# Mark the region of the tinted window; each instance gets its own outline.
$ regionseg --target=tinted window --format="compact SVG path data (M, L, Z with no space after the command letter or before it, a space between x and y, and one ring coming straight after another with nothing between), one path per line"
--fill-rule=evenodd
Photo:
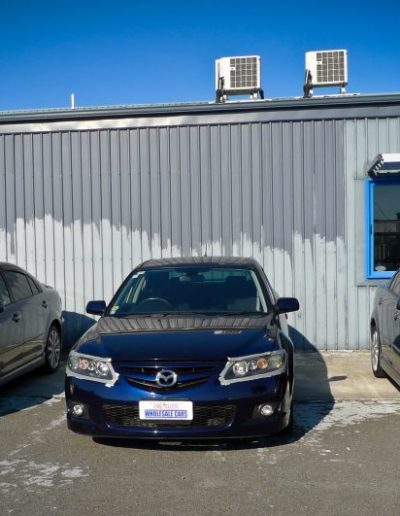
M32 292L29 284L26 275L18 272L10 271L5 271L4 274L9 287L10 287L12 295L15 301L25 299L32 296Z
M110 308L109 314L120 316L133 314L161 312L166 313L185 313L196 312L218 314L244 312L256 312L263 313L267 311L267 304L257 277L252 269L225 267L170 267L163 269L154 269L138 272L131 277L125 285Z
M0 301L3 305L7 305L11 302L9 293L4 281L1 275L0 276Z
M34 296L35 295L41 292L38 286L34 280L28 276L27 277L28 281Z

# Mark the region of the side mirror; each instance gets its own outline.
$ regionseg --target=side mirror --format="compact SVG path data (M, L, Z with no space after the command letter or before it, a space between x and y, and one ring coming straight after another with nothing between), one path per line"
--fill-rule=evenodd
M93 300L88 302L86 308L86 312L93 315L103 315L106 309L106 304L104 300Z
M1 314L4 310L4 305L2 301L0 301L0 312Z
M282 297L277 299L275 307L275 311L279 314L281 314L291 312L298 311L300 307L297 298L287 297Z
M396 310L399 310L400 312L400 298L399 298L396 305ZM1 310L1 304L0 306L0 312Z

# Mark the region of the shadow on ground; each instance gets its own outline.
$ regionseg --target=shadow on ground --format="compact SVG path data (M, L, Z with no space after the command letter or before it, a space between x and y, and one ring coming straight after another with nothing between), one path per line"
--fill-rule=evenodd
M53 374L46 374L40 369L35 370L7 383L0 388L0 418L9 414L33 407L49 401L56 396L62 396L64 391L64 384L65 364L63 361L58 371Z

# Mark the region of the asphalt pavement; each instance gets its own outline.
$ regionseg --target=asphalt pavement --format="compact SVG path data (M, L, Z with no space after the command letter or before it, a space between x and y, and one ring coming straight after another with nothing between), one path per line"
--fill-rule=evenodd
M296 378L295 433L290 437L277 437L254 442L194 444L117 441L112 444L99 444L86 437L74 434L66 429L63 390L63 370L52 376L32 373L0 388L0 514L27 515L117 515L121 514L146 515L237 515L241 514L270 515L398 515L400 511L398 440L400 425L400 390L387 379L375 379L371 374L368 353L355 352L351 353L296 354Z

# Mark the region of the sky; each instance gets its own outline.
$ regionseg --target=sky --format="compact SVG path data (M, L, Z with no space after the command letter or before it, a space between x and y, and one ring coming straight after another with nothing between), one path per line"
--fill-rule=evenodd
M323 2L305 1L231 0L227 2L204 0L98 1L86 0L0 0L0 110L38 109L69 107L71 93L75 94L76 107L181 102L212 101L215 97L215 60L221 57L241 55L261 55L261 84L267 98L302 96L305 52L311 50L347 49L349 53L349 93L400 92L400 39L399 34L400 0ZM315 94L331 93L339 90L316 89Z

